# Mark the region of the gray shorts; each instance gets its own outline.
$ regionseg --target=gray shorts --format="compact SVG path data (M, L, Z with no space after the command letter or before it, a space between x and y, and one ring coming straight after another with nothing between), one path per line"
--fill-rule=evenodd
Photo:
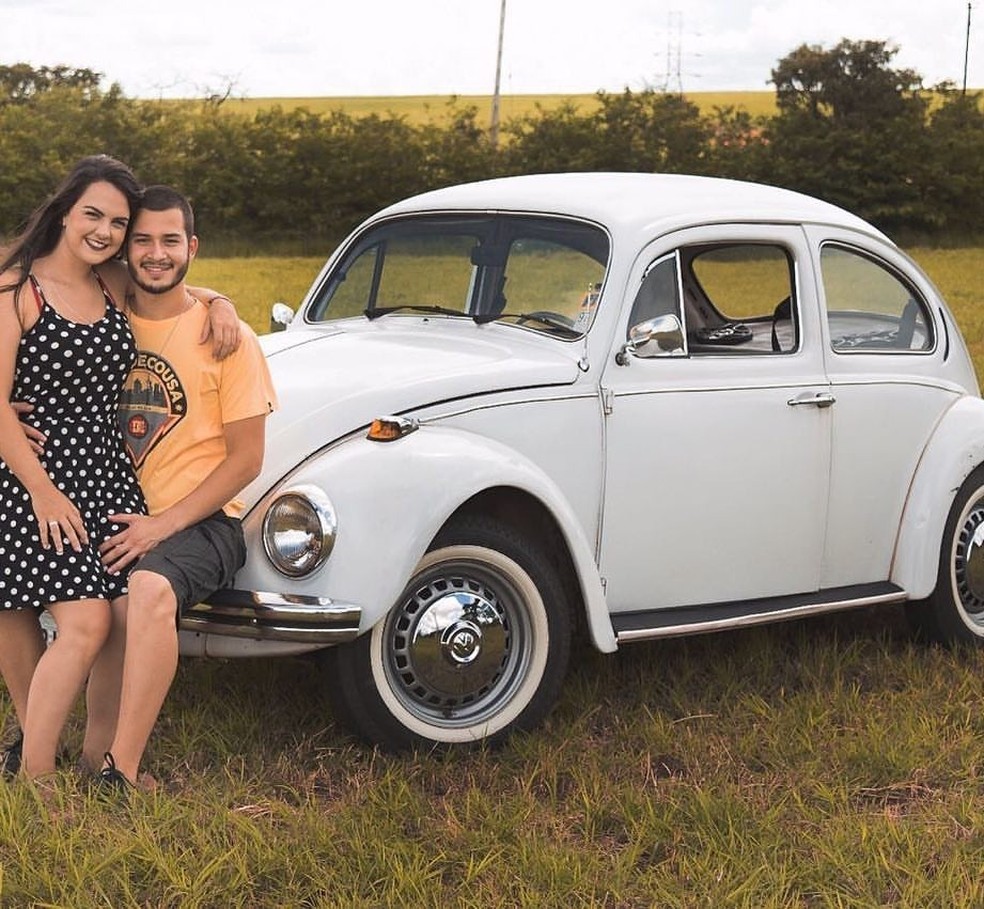
M162 541L137 561L132 571L148 571L159 574L168 580L176 596L180 615L216 590L231 584L235 573L245 563L246 547L240 521L219 511Z

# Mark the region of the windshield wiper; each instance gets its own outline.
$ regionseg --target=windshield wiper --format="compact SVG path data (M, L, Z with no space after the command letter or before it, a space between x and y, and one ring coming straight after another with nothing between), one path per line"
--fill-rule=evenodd
M497 316L489 314L472 314L440 305L404 304L399 306L381 307L364 310L364 314L371 320L379 316L399 311L409 311L458 317L470 318L477 324L483 324L495 320Z
M548 327L576 338L582 334L578 329L574 328L571 320L561 315L543 311L534 311L526 313L517 313L511 312L503 313L496 317L496 321L510 320L519 325L529 322L536 322Z
M400 311L408 311L471 318L469 314L458 310L436 305L405 304L394 306L373 308L364 310L364 315L371 320L380 316Z

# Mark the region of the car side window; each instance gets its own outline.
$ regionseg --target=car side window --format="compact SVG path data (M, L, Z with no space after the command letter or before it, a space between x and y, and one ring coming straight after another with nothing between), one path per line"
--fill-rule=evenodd
M678 273L678 259L675 253L655 261L648 267L633 303L628 324L627 339L634 326L662 315L676 315L681 319Z
M934 342L932 324L926 303L917 290L887 266L856 250L835 244L826 244L821 251L821 269L831 347L838 353L861 352L907 352L932 350Z
M722 354L754 355L791 353L799 348L799 322L792 257L783 246L765 243L730 243L687 248L680 251L681 279L688 347L691 355Z

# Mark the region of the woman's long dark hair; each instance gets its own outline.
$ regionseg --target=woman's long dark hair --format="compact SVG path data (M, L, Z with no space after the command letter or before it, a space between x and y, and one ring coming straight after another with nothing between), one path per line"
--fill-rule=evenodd
M0 291L18 290L26 282L35 260L48 254L55 248L61 235L63 219L89 186L98 182L108 182L125 196L132 216L140 198L142 187L127 165L107 155L95 155L81 159L50 197L30 217L24 230L7 249L6 254L0 266L0 274L17 265L20 271L18 279L10 284L0 287Z

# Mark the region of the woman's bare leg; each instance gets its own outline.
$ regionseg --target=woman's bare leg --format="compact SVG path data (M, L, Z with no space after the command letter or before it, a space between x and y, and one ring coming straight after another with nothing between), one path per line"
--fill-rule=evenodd
M127 598L121 597L111 602L111 626L109 634L92 667L86 689L87 717L85 735L82 748L82 760L93 772L97 772L102 765L105 753L110 750L115 735L119 712L125 647Z
M17 719L22 729L25 723L29 690L35 669L45 649L44 633L40 625L38 613L30 609L0 610L0 671L13 704Z
M106 600L92 599L52 604L49 609L57 625L57 636L38 661L31 684L27 703L22 768L24 773L31 778L54 771L57 747L63 727L96 657L106 640L110 627L110 606Z

